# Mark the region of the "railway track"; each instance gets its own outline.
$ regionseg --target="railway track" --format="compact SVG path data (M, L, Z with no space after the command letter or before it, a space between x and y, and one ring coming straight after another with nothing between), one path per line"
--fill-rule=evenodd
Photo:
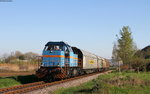
M69 81L70 81L82 78L94 75L99 74L99 71L98 73L94 73L80 76L76 77L63 80L53 82L49 83L47 83L43 81L32 83L22 85L6 88L0 89L0 94L17 94L24 93L39 89L54 85L62 83ZM105 71L107 72L101 72L103 73L107 73L112 71Z

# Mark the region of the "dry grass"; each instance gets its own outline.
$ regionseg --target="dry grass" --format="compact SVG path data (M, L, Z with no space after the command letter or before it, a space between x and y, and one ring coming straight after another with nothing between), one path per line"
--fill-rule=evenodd
M33 71L37 69L39 67L37 65L33 64L0 64L0 71L13 71L17 72L22 71Z
M121 87L122 87L128 84L133 85L131 86L141 85L145 85L145 83L148 85L150 85L150 84L147 83L147 81L144 81L138 78L139 77L125 76L117 76L111 79L112 80L108 79L102 80L106 83L114 86Z

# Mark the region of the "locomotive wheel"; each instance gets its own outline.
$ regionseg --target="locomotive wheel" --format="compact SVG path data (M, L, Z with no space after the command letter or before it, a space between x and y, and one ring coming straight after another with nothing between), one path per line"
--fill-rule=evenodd
M72 76L77 76L78 74L78 73L77 69L73 69L72 74L74 75Z
M55 81L54 76L52 74L48 74L45 76L45 80L48 82L50 82Z

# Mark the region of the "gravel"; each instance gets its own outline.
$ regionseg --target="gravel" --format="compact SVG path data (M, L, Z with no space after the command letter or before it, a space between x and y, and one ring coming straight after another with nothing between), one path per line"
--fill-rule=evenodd
M83 78L78 79L70 81L55 85L47 87L41 89L35 90L31 92L25 93L26 94L50 94L56 90L61 88L64 87L62 88L67 88L75 86L79 86L84 83L94 79L98 77L100 75L106 74L107 72L103 73L101 73L94 75Z

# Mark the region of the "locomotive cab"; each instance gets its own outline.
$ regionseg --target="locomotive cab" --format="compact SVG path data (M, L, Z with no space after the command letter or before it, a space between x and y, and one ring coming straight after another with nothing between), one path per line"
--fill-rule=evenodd
M63 42L48 42L45 46L44 51L43 49L42 60L42 66L45 67L62 67L69 66L74 67L72 66L77 66L77 54L74 54L71 47L67 44Z
M62 67L63 64L64 66L64 57L65 59L64 54L63 45L57 44L47 44L47 46L46 44L42 54L42 65L40 66L45 67L58 67L58 66Z

